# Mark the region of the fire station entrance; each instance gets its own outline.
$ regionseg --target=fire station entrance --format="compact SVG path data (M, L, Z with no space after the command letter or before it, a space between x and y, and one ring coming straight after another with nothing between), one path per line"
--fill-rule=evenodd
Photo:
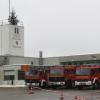
M14 83L15 78L15 74L14 70L4 70L4 81L6 81L8 85L13 85Z

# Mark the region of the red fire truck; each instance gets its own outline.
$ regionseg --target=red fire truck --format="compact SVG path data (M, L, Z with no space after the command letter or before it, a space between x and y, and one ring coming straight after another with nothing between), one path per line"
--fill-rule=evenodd
M76 69L77 66L73 66L71 65L69 66L64 66L64 70L65 78L65 84L66 88L70 88L75 86L75 84L74 83L76 82L74 82Z
M30 84L34 83L35 86L37 84L41 86L41 81L45 79L45 75L47 71L47 68L49 67L43 66L37 66L29 65L29 70L26 71L25 76L25 80L26 84L28 84L32 83ZM45 67L46 67L46 68L45 69Z
M93 88L99 88L100 82L100 66L96 65L95 66L93 65L89 66L81 66L77 68L76 69L75 83L75 86L79 88L80 89L81 89L85 86L93 86Z
M60 86L64 86L65 85L64 72L64 67L62 66L52 66L51 68L50 66L49 72L47 76L47 85L50 86L55 87Z

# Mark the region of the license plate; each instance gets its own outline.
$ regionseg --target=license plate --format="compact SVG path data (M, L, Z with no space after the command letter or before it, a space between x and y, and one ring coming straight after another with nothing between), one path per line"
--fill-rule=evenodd
M80 83L80 85L87 85L84 83Z

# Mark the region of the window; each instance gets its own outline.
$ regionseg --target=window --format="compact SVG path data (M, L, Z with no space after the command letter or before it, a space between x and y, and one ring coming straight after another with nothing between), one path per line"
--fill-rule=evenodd
M14 30L16 32L14 33L18 33L16 31L16 26Z
M4 75L4 80L14 80L15 79L14 75Z
M19 28L17 28L17 35L19 32Z
M76 75L90 75L91 73L91 69L86 68L82 68L80 69L76 69Z
M73 70L65 70L65 74L75 74L75 70L71 69Z
M50 71L50 75L51 74L59 75L64 74L64 70L58 69L51 69Z
M19 28L14 27L16 28L14 30L16 35L16 33L19 34Z
M23 71L18 71L18 80L24 80L25 72Z

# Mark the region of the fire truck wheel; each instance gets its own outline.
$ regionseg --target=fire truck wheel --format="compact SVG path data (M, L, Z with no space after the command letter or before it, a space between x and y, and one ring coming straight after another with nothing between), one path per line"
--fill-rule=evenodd
M72 82L73 81L69 80L65 82L65 87L67 88L71 88L72 86Z
M66 90L68 87L68 83L66 81L65 84Z
M39 82L39 87L41 87L41 82Z
M42 88L46 88L47 86L46 82L43 82Z
M81 90L83 89L83 86L78 86L78 89Z
M93 85L93 89L98 89L99 87L99 83L96 81Z

